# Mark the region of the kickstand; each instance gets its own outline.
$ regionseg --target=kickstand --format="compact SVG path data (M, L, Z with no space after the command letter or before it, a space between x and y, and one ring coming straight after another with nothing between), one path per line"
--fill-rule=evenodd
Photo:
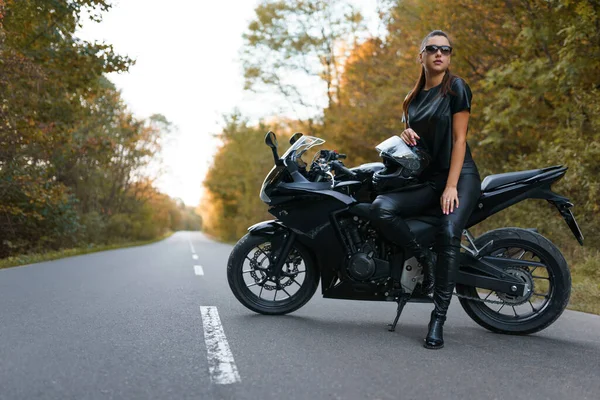
M394 332L400 316L402 312L404 307L408 300L408 296L402 296L398 298L397 302L398 304L397 313L393 323L388 325L390 327L389 330L390 332Z

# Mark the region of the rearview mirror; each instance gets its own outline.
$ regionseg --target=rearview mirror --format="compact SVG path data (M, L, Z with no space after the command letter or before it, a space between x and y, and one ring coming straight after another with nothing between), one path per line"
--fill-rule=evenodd
M292 145L300 139L303 135L302 133L298 132L297 131L290 139L290 145Z
M279 165L281 164L281 160L279 158L277 150L278 145L277 141L276 136L272 131L270 131L266 134L265 139L265 144L271 148L274 159L275 165Z
M272 131L270 131L266 134L265 139L265 141L266 145L273 149L277 149L278 145L277 141L276 136Z

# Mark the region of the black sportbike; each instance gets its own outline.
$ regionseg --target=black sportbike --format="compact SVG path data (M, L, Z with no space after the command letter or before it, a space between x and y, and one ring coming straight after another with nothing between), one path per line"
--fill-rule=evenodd
M227 275L230 287L237 299L250 310L263 314L286 314L299 309L313 296L321 279L322 293L325 298L360 300L393 301L398 302L398 312L391 326L393 331L406 302L432 302L431 298L422 292L423 270L412 254L384 239L370 220L369 207L375 196L372 185L372 175L385 166L381 163L371 163L352 168L345 167L341 161L345 156L334 151L324 150L317 151L309 167L302 159L302 155L315 146L323 144L325 140L296 133L290 140L291 147L279 158L275 134L268 132L264 141L272 149L275 165L264 181L259 195L276 219L254 224L235 246L228 260ZM509 227L493 230L475 238L465 228L455 295L466 312L476 323L491 331L510 334L530 334L546 328L558 318L565 308L570 297L571 279L566 261L558 248L533 228L527 229ZM481 195L466 227L471 227L498 212L526 199L545 199L558 210L579 243L583 246L583 236L571 211L573 205L568 199L553 192L550 186L565 175L567 167L553 166L545 168L486 176L481 185ZM423 245L432 246L439 221L431 212L407 218L407 223ZM400 289L391 284L401 282Z

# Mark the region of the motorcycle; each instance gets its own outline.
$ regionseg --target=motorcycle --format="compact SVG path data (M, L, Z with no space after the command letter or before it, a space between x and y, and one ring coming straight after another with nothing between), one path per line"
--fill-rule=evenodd
M275 133L268 132L264 141L272 150L274 165L266 177L260 191L260 197L269 207L269 211L276 219L258 223L248 228L248 233L237 242L230 255L227 267L228 283L235 297L247 308L258 313L272 315L291 313L306 304L315 293L320 281L323 298L398 302L397 312L389 330L394 331L405 304L409 302L432 302L431 297L423 292L423 268L409 251L386 240L374 225L370 213L370 206L377 194L372 185L372 175L385 167L381 161L348 168L341 162L347 156L330 150L318 150L309 165L301 158L310 149L326 142L322 139L297 133L292 136L288 150L280 158ZM491 230L475 238L468 229L494 214L526 199L545 199L556 208L579 243L583 245L583 235L571 210L573 206L569 199L553 192L551 186L566 175L567 167L559 165L546 168L491 175L482 180L480 197L463 233L460 264L455 293L468 316L481 326L493 332L509 334L531 334L545 329L561 315L570 299L571 277L566 261L557 246L534 229L509 227ZM433 211L405 219L423 246L432 247L439 219ZM414 161L407 151L406 166ZM386 148L376 147L383 156ZM400 282L400 289L393 286L393 282Z

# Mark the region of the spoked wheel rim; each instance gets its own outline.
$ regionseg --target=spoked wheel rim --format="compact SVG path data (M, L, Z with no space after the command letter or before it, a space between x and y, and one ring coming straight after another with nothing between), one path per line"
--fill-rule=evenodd
M480 299L480 301L472 300L483 313L492 320L506 324L520 324L538 317L551 303L555 295L555 275L548 260L534 249L522 244L514 246L506 246L494 249L486 256L518 259L522 261L531 261L537 264L543 264L544 267L537 265L525 266L521 265L509 266L504 270L524 283L529 285L530 289L526 295L520 296L512 296L486 289L468 287L468 295Z
M249 300L263 306L274 307L280 307L294 301L308 284L306 263L299 251L293 247L284 263L279 277L275 276L274 272L269 268L275 263L271 243L267 241L256 246L247 253L244 259L241 271L243 285L242 288Z

